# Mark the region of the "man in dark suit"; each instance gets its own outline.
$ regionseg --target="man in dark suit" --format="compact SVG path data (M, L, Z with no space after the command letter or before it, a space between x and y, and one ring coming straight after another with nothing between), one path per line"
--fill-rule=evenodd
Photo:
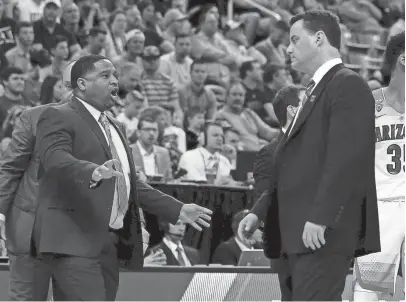
M295 117L276 149L274 161L276 171L272 191L267 194L271 197L271 203L276 203L279 210L270 212L266 219L269 226L267 242L271 258L279 258L281 253L286 255L289 265L289 272L292 277L292 300L341 300L352 257L376 252L380 250L379 229L374 171L375 136L374 131L374 100L368 86L360 76L344 67L340 58L339 50L341 33L337 18L327 11L310 11L291 18L290 43L287 51L291 58L293 68L312 76L311 80ZM242 231L248 236L258 227L261 207L254 206L251 212L240 225Z
M56 104L49 104L28 109L20 115L20 123L16 123L11 141L4 155L0 160L0 226L2 238L6 239L6 247L8 251L10 276L9 293L9 299L13 301L47 300L50 276L35 258L30 256L30 245L36 210L38 203L37 195L38 191L38 184L37 175L39 164L38 146L36 142L37 121L44 110ZM70 82L70 73L73 62L66 66L63 76L63 83ZM70 98L69 94L70 89L64 85L66 92L61 103L67 102ZM54 297L59 300L58 292L54 286Z
M255 199L259 199L264 192L268 193L273 191L275 173L276 173L273 160L275 151L279 142L288 128L294 117L299 107L300 100L302 99L304 92L304 87L290 85L283 88L278 91L273 102L274 111L280 125L282 125L280 135L265 146L257 153L257 158L254 167L253 175L255 180ZM278 259L271 259L271 264L272 269L277 272L279 281L282 301L292 301L292 279L289 270L289 265L286 257L282 256ZM257 213L262 215L257 217L263 222L265 221L264 236L264 240L266 241L269 233L269 224L267 218L268 213L278 212L277 203L271 203L268 195L267 198L260 199L265 203L257 203L255 208L262 207ZM264 252L270 258L269 248L273 242L266 242Z
M164 235L163 239L160 243L155 246L151 248L151 253L155 253L162 250L166 257L166 265L181 266L192 266L200 263L200 256L198 250L192 247L181 244L186 230L186 224L180 220L176 224L172 224L167 222L161 221L159 224L161 229L164 231Z
M140 207L168 221L175 223L179 218L201 231L200 225L208 227L211 211L194 204L184 204L138 180L130 150L125 138L124 126L105 114L116 102L118 90L117 73L111 61L100 55L91 55L80 58L72 67L71 80L74 95L69 103L45 109L38 122L37 139L40 159L38 205L33 234L33 252L49 269L67 300L114 300L119 286L119 265L132 269L141 268L143 264L143 250L139 212Z

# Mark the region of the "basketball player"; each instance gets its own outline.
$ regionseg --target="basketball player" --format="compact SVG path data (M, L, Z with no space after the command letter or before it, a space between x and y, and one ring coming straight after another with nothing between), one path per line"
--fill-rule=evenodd
M405 127L404 123L405 107L405 31L389 39L385 53L385 68L391 76L389 86L373 91L375 102L375 125L376 139L375 172L378 202L381 248L381 252L357 258L354 269L356 281L354 292L354 301L378 301L382 293L395 293L396 278L403 252L402 247L405 237L405 225L404 221L405 209L405 193L404 189L405 183ZM404 272L403 262L403 277Z

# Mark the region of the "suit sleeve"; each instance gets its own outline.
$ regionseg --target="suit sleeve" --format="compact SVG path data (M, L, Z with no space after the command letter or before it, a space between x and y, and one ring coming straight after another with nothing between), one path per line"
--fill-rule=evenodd
M20 181L28 167L34 148L35 142L35 138L32 132L32 128L30 116L24 111L20 117L20 123L16 123L13 133L11 141L0 162L0 214L5 216L18 188Z
M374 125L375 121L374 114L374 100L368 85L357 75L349 75L336 85L336 89L328 91L331 102L325 162L315 200L309 221L318 224L334 228L339 223L341 214L345 209L346 203L352 199L355 192L361 190L357 187L360 179L365 178L365 158L375 151Z
M180 211L184 204L171 196L165 194L160 191L153 188L149 185L142 181L138 179L137 182L137 189L138 199L140 200L141 206L143 209L152 214L159 217L159 218L172 224L176 224L179 217Z
M88 186L91 181L93 171L99 166L93 163L75 158L72 154L73 137L75 134L71 126L63 115L61 111L53 107L48 107L39 118L37 129L37 137L40 160L44 173L51 173L63 181L73 182Z

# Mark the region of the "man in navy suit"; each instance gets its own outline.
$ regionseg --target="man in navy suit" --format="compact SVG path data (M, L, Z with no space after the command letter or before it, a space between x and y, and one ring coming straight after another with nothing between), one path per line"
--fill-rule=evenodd
M67 300L115 300L119 282L119 267L123 266L130 269L141 268L143 264L143 247L139 207L175 224L178 218L201 231L200 225L208 228L211 211L194 204L184 204L174 198L154 189L137 178L131 151L126 141L124 126L105 114L116 102L118 90L117 72L111 62L103 56L91 55L80 58L72 67L71 78L73 97L69 103L47 108L39 118L37 136L40 164L38 175L39 179L38 205L33 232L33 252L52 273L59 287Z
M287 50L294 69L309 75L311 79L303 99L294 119L276 148L274 157L275 175L271 192L264 193L240 225L240 231L249 237L259 224L260 212L263 208L264 199L271 198L271 204L277 204L277 211L268 212L266 219L269 229L266 240L269 245L269 250L271 258L287 257L289 272L292 277L292 300L341 300L341 296L353 257L380 251L378 218L374 170L375 139L374 118L374 99L368 86L359 75L344 67L339 54L341 32L337 17L326 11L309 11L291 18L290 44Z

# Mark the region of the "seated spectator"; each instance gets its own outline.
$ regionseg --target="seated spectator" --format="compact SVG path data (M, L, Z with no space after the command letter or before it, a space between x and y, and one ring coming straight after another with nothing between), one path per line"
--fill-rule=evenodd
M65 36L61 36L57 35L51 46L52 64L46 67L39 70L39 82L42 83L47 76L54 76L58 78L62 78L62 74L67 64L66 58L67 59L69 55L68 40Z
M119 69L118 68L119 76L119 96L123 99L126 97L127 93L128 93L134 90L139 90L139 87L142 70L141 71L135 63L127 62Z
M163 25L164 31L162 36L164 39L172 44L173 50L175 50L175 45L176 37L183 34L188 34L188 32L185 32L185 24L187 20L187 16L184 14L179 10L175 8L176 9L171 9L167 11L164 17L163 21Z
M215 94L209 88L205 87L205 83L207 78L207 67L205 62L200 60L195 60L191 65L190 73L191 77L191 80L187 82L180 88L179 93L179 99L181 108L184 112L197 110L205 114L205 120L209 120L213 118L214 114L217 110L217 103Z
M263 70L259 62L253 61L246 61L241 65L240 70L240 76L242 80L242 84L244 87L246 92L245 97L245 101L244 105L252 110L264 121L270 118L264 107L265 103L270 101L268 97L265 93L262 88Z
M23 72L20 68L12 67L7 67L1 71L1 78L4 89L4 94L0 98L0 125L2 125L11 108L17 105L25 106L29 106L32 104L23 98L22 94L24 90L25 82L25 77Z
M242 210L234 215L231 226L234 235L228 240L220 244L216 249L213 256L211 263L218 263L224 265L237 265L239 261L241 255L243 251L252 250L255 248L261 248L262 242L262 233L258 230L253 234L252 239L241 238L238 234L238 226L241 221L249 212L249 210Z
M78 6L72 1L67 1L69 2L64 2L62 7L61 24L63 25L64 29L73 34L78 42L79 46L83 48L87 45L87 32L83 23L84 22L80 22L80 11Z
M144 48L143 57L143 65L144 69L141 75L141 80L140 82L143 94L147 97L148 103L150 105L158 105L171 106L174 111L180 116L184 116L180 106L178 92L173 82L170 78L159 71L159 66L160 52L158 48L154 46L148 46Z
M212 77L225 83L230 82L230 71L236 72L237 68L236 59L228 52L226 44L220 37L218 33L219 22L215 15L208 13L201 19L200 30L192 39L192 57L195 59L202 59L212 63L207 64L209 77Z
M137 6L136 5L132 5L126 8L125 11L127 19L127 31L129 32L135 29L141 30L142 28L142 19L141 14Z
M232 170L235 170L236 168L237 153L239 150L243 150L242 143L241 145L239 133L234 129L231 127L224 127L225 144L233 148L233 152L228 154L226 156L229 160L232 166Z
M59 0L45 0L47 1L39 0L18 0L18 3L16 8L19 10L19 17L18 21L25 22L34 22L42 18L43 14L44 6L49 2L53 2L56 6L60 7L61 5L61 1Z
M122 68L125 63L135 63L140 71L143 69L142 58L143 48L144 50L145 36L141 31L137 29L133 29L125 34L126 43L124 46L124 53L113 60L115 66L118 71Z
M179 220L175 225L168 223L164 222L160 222L160 226L164 232L164 237L161 243L151 248L150 252L147 254L153 253L160 248L163 251L166 257L166 265L181 266L187 266L189 267L200 263L200 256L198 251L194 248L182 244L182 241L185 234L186 228L186 224Z
M218 124L212 123L208 123L205 125L204 138L204 142L203 146L192 150L186 151L182 156L179 163L179 167L187 171L187 173L184 177L185 180L198 181L205 181L205 182L218 184L224 181L225 179L230 178L231 164L227 158L220 154L224 141L223 128Z
M63 97L63 85L62 80L56 77L52 76L47 76L43 82L42 87L41 85L40 103L43 105L51 103L57 103L61 101Z
M263 122L257 114L250 109L244 107L245 97L245 90L242 84L238 82L235 82L230 85L227 95L226 105L214 115L214 120L226 120L235 130L239 132L241 141L244 147L244 150L253 151L257 151L279 134L279 130L272 128Z
M177 35L174 43L175 47L175 51L161 56L160 61L160 65L159 69L162 73L166 75L172 79L177 89L180 89L184 84L190 82L190 74L191 66L193 61L190 57L191 47L191 40L189 34Z
M187 150L192 150L198 148L201 143L201 138L203 127L205 123L205 119L204 114L199 110L190 110L192 111L187 111L186 120L187 125L186 128L186 146Z
M182 116L178 116L176 112L174 112L172 108L167 106L160 106L167 110L166 111L166 125L164 130L163 135L164 138L170 136L172 140L173 139L177 149L182 153L186 151L186 135L184 130L183 129L183 114ZM178 121L176 125L175 121Z
M146 103L144 97L138 90L133 90L126 94L124 101L124 110L117 116L117 120L125 125L126 129L127 138L131 138L134 134L134 133L138 128L138 120L139 122L138 116L142 109L146 107Z
M225 41L228 52L236 58L236 61L239 68L243 62L250 61L254 60L259 62L261 65L265 65L267 60L265 56L252 46L250 48L248 42L243 30L243 23L236 22L230 19L225 25L224 31Z
M105 56L106 54L105 43L106 45L106 38L107 32L101 29L97 28L92 28L89 32L87 40L88 42L87 46L81 50L77 52L72 56L71 60L77 60L82 57L84 56L91 55L96 55L96 54Z
M58 13L59 15L60 3L53 1L47 1L44 7L43 13L43 17L33 23L35 37L34 40L34 47L37 49L46 49L50 54L51 50L51 46L55 43L54 41L57 35L65 36L68 40L69 51L73 54L81 49L74 35L66 30L61 24L57 23Z
M136 143L131 146L134 160L137 170L139 170L146 175L147 179L152 179L153 177L160 176L164 182L172 179L172 172L170 158L168 150L157 145L158 133L158 123L149 117L144 117L139 120L137 135L138 139Z
M34 39L34 33L33 24L26 22L22 22L18 24L16 31L16 46L7 51L5 55L11 67L19 68L25 73L30 71L34 68L31 63L31 56L30 51L33 45Z
M125 12L121 10L117 10L110 15L108 25L108 32L106 38L106 57L112 60L116 58L124 53L124 47L126 43L126 38L127 20Z

